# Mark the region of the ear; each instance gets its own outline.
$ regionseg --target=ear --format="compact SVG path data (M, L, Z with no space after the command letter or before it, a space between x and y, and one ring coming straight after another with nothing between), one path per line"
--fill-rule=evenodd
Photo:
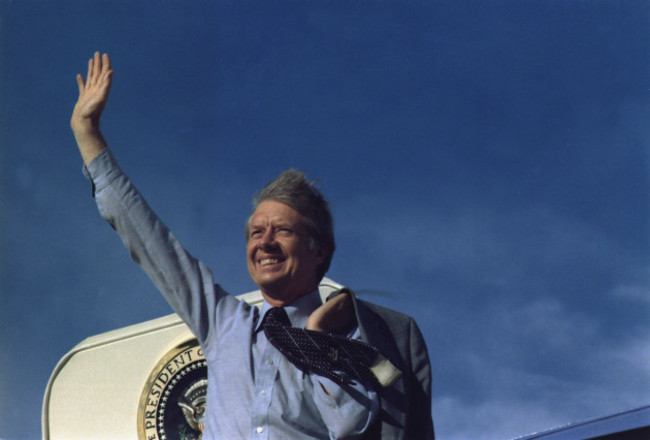
M316 249L315 258L316 260L318 265L319 265L324 262L327 257L329 253L328 249L322 246L319 246L317 250Z

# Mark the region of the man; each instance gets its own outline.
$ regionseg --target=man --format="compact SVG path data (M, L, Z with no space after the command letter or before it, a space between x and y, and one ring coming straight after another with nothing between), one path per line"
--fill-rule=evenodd
M323 304L317 287L328 268L335 248L331 216L325 200L300 172L289 170L264 188L246 225L247 261L250 275L261 291L264 301L261 311L230 295L214 282L212 272L186 251L150 208L116 163L99 129L100 116L106 104L113 76L109 56L96 53L89 62L87 80L78 74L79 98L72 115L71 124L101 214L119 234L134 260L140 264L173 308L192 330L201 345L208 364L208 403L203 438L250 439L344 438L433 439L430 391L431 372L425 344L416 323L409 317L357 299L351 291L344 289ZM285 347L283 340L304 337L318 341L316 353L307 355L298 347L298 355ZM312 362L323 345L333 352L317 363ZM359 353L367 353L360 368L354 359ZM346 350L347 344L357 344L358 350Z

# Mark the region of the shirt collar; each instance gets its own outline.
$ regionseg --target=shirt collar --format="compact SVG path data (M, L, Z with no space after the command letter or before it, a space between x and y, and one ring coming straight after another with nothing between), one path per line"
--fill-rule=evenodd
M315 290L298 298L284 308L293 327L297 327L304 328L311 313L320 306L322 305L321 297L318 289ZM263 318L268 310L273 307L264 299L261 309L258 322L254 331L258 331Z

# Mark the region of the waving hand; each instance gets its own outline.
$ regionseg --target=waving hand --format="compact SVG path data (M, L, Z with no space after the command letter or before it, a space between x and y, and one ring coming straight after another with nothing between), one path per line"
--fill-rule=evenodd
M97 51L89 61L86 82L81 75L77 75L77 82L79 89L79 96L71 118L71 127L85 163L87 164L107 146L99 129L100 116L107 102L114 72L111 68L111 63L108 54L101 55Z

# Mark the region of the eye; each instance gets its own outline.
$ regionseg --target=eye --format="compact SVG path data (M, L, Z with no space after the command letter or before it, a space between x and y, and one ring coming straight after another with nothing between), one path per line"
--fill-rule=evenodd
M250 232L250 238L257 238L263 235L263 230L261 229L252 229Z
M280 227L282 228L278 228L277 233L280 235L284 236L288 236L293 235L293 231L294 232L291 228L285 227Z

